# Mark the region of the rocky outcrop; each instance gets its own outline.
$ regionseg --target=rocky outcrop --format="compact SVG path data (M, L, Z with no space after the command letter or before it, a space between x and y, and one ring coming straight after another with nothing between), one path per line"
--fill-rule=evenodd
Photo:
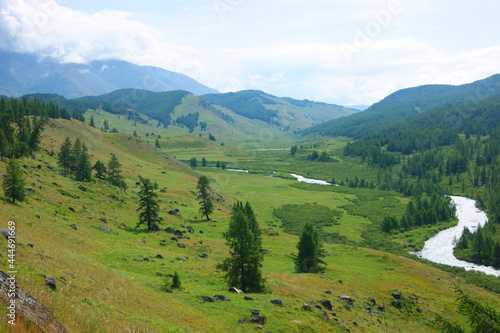
M14 299L9 297L9 293L12 293L11 290L15 290L15 314L36 325L41 332L54 333L69 333L66 329L53 315L50 310L43 305L30 295L24 292L14 281L10 280L10 276L2 271L0 271L0 295L2 299L7 305L8 314L10 311L8 307L12 305L11 300Z

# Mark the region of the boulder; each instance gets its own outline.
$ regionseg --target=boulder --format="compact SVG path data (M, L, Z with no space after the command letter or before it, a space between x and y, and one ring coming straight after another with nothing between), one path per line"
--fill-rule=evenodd
M402 292L397 290L392 292L391 291L391 295L394 299L399 300L402 298Z
M391 305L397 308L401 308L402 306L402 304L401 300L397 299L396 299L392 301Z
M282 303L282 300L278 299L274 299L270 301L271 303L276 305L280 306L284 305Z
M202 300L205 302L215 302L215 299L213 297L207 296L201 296Z
M54 166L50 165L47 165L47 168L54 171L58 171L57 170Z
M182 262L186 261L187 259L184 257L179 257L178 260Z
M322 309L322 313L325 319L328 320L329 320L329 317L327 311L323 310Z
M166 193L167 192L166 189L160 189L160 193Z
M244 300L253 300L255 299L249 296L246 296L245 295Z
M178 242L178 237L177 239L174 235L172 238L171 236L171 240Z
M185 244L179 243L177 243L177 246L184 249L186 247Z
M75 213L75 209L72 207L68 207L68 208L71 212Z
M174 229L171 227L167 227L165 230L165 232L173 234L174 232L175 234L175 229Z
M189 233L194 234L194 230L191 226L187 226L187 229Z
M107 223L107 219L103 217L99 217L101 218L99 220L104 223Z
M234 292L238 294L242 294L243 292L243 291L234 287L230 287L232 288L229 288L229 292Z
M225 301L231 301L227 296L223 295L214 295L214 297L216 300Z
M158 225L158 224L155 223L151 226L150 230L153 231L160 231L160 229Z
M104 232L110 233L111 231L108 227L104 226L99 227L100 230Z
M330 300L326 299L323 299L318 302L326 309L332 311L334 310L333 306Z
M178 230L175 230L174 233L174 235L182 238L183 236L183 235L182 231Z
M202 258L208 258L208 254L205 253L200 256Z
M88 190L87 189L85 186L81 185L79 187L80 190L84 191Z
M306 303L304 303L301 307L302 310L307 311L312 311L312 306L310 304Z
M75 230L77 230L77 228L76 224L72 224L69 226Z
M7 229L0 229L0 234L4 236L7 239L9 239L9 237L15 239L15 232L13 231L11 231Z
M50 287L53 290L57 289L56 288L56 283L54 278L50 276L45 276L44 280L45 280L46 285Z
M171 215L177 215L178 211L178 209L171 209L168 213Z
M266 319L261 313L260 315L260 310L254 309L256 310L252 310L252 316L249 320L249 323L260 324L258 325L263 325L266 323Z
M351 305L353 304L355 300L352 298L348 296L342 295L341 295L338 297L340 302L343 303L347 303Z
M164 259L162 255L161 254L157 254L156 257L156 258L160 259Z

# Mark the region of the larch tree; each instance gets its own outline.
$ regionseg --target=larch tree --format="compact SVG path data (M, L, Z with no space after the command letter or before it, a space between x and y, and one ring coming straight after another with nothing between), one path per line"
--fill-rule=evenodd
M25 191L24 187L25 185L25 181L22 175L22 170L16 158L10 158L6 169L6 173L3 177L3 186L5 197L10 199L14 204L16 200L21 202L25 200Z
M112 153L110 161L108 163L107 179L111 184L122 188L126 188L127 187L123 177L121 174L122 170L121 169L121 165L116 155Z
M324 268L326 264L321 258L325 257L325 254L317 232L312 223L306 223L304 227L298 243L297 245L298 253L294 260L295 265L298 272L307 273L314 273Z
M245 206L240 202L236 202L232 209L232 216L229 225L229 229L224 235L226 242L230 249L230 257L226 259L216 267L226 272L225 278L229 286L235 287L239 288L245 292L253 292L257 293L265 291L265 286L261 271L263 256L260 251L261 246L260 232L251 231L259 227L248 201Z
M138 192L139 200L139 206L137 210L139 213L139 221L137 227L143 224L147 225L149 231L155 223L159 221L159 206L157 197L158 195L153 191L158 188L157 183L152 183L150 179L139 177L140 183L140 191Z
M199 210L202 216L206 216L207 220L210 220L209 216L213 211L214 207L210 195L211 189L209 185L209 181L208 177L203 175L199 178L197 186L198 194L197 198L200 203L200 208Z

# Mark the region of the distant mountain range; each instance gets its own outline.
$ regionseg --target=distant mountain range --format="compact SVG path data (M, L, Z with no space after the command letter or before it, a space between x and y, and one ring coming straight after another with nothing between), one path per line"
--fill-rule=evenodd
M307 129L304 133L313 133L332 136L344 136L358 139L372 133L381 127L386 125L391 122L410 116L436 109L443 106L450 105L465 105L469 103L476 103L480 101L500 96L500 74L496 74L485 79L476 81L472 83L457 86L449 85L425 85L412 88L404 89L394 92L379 102L374 104L363 112L359 112L350 116L332 120Z
M184 90L196 95L218 93L218 91L208 87L183 74L173 72L156 67L135 65L127 61L115 60L105 60L93 61L88 64L77 64L73 63L61 64L51 59L45 59L39 60L35 55L4 52L0 52L0 95L5 95L15 97L31 93L52 93L61 95L67 98L74 98L91 95L100 95L109 93L115 90L129 88L142 89L156 92L161 91Z

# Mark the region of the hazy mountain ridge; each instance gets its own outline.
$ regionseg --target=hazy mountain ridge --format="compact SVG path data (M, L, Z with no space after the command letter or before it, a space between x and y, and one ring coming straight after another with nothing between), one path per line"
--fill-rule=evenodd
M472 103L500 95L500 73L482 80L467 84L457 86L447 85L427 85L399 90L389 95L379 102L374 104L365 111L341 119L329 121L306 130L305 133L318 133L331 136L343 136L359 138L376 130L381 126L385 126L389 122L409 116L428 111L447 105L456 105Z
M186 75L150 66L140 66L121 60L101 60L93 61L88 64L60 64L51 59L37 59L34 55L3 52L0 56L0 93L9 96L18 96L31 93L56 93L68 98L74 98L91 95L102 95L119 89L134 88L157 91L186 90L196 95L211 93L217 93L217 90L205 86Z

